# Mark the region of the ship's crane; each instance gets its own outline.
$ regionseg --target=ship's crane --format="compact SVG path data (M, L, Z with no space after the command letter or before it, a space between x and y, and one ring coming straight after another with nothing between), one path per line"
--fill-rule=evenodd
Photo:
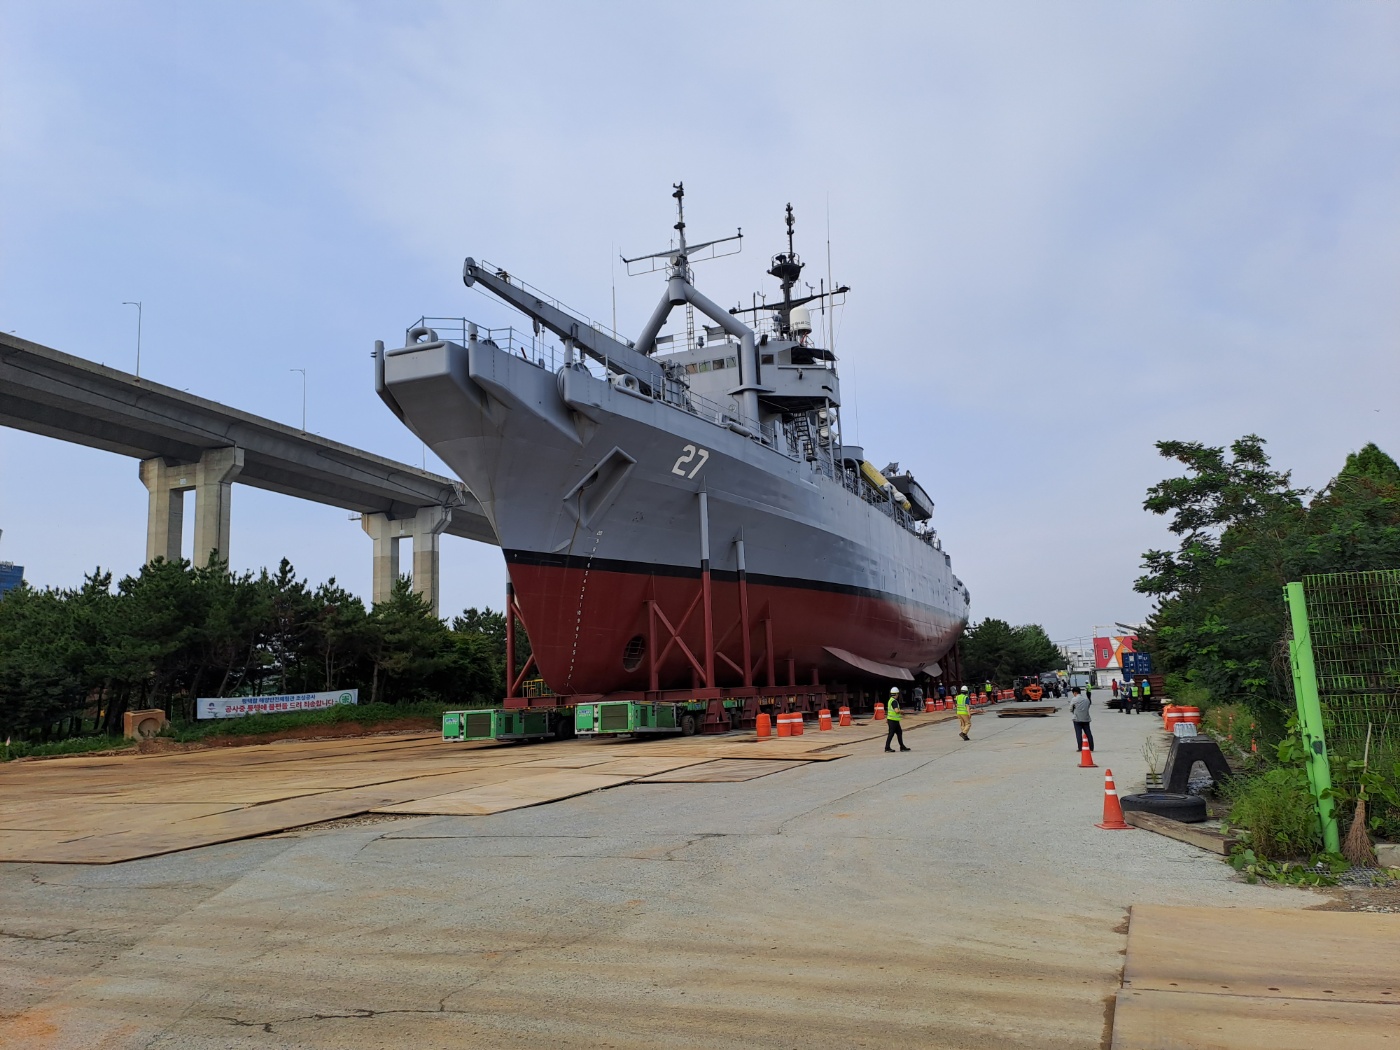
M526 287L513 283L505 272L493 273L468 256L463 265L463 282L468 287L478 284L529 317L564 341L566 351L573 347L603 364L610 372L634 376L643 392L656 397L663 390L663 373L658 363L636 349L599 331Z

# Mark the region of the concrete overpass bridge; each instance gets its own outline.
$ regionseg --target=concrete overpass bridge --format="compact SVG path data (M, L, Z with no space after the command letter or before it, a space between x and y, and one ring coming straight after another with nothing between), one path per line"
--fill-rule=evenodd
M412 540L414 586L438 613L440 536L445 533L495 545L498 541L476 498L459 482L6 334L0 334L0 425L129 456L139 461L139 476L149 492L146 559L176 559L181 555L184 493L195 493L194 558L200 564L215 552L226 558L230 549L232 485L236 482L357 512L373 543L373 601L385 600L399 572L399 540Z

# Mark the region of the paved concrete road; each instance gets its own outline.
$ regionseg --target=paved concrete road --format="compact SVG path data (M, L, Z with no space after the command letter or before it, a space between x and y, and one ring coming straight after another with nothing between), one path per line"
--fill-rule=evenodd
M1142 831L1101 832L1102 770L1078 770L1070 723L1062 713L1050 719L975 718L972 743L959 741L953 722L911 731L909 754L884 754L871 742L850 757L738 784L630 785L538 808L479 818L418 818L288 834L107 867L0 864L0 1043L23 1048L479 1047L562 1048L1106 1047L1107 1007L1119 984L1127 907L1134 902L1304 906L1319 899L1307 891L1245 886L1215 857ZM1099 766L1113 766L1125 791L1141 780L1140 746L1156 720L1105 712L1096 719Z

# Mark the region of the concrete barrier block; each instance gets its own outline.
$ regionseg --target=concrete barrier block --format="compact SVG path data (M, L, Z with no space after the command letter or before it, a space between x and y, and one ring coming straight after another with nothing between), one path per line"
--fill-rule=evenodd
M1379 865L1385 868L1400 869L1400 844L1394 843L1381 843L1374 846Z
M165 712L160 709L143 709L145 710L127 711L123 716L123 729L125 738L136 739L155 736L167 723Z

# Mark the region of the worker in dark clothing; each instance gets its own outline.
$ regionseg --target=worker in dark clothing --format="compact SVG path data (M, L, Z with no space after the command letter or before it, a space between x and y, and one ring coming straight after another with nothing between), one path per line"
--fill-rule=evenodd
M1079 687L1074 687L1071 691L1071 700L1070 711L1076 737L1075 752L1081 751L1086 738L1091 752L1095 749L1090 724L1091 717L1090 713L1091 701L1087 695L1081 695Z
M904 743L902 732L902 712L900 708L900 692L898 687L891 687L886 705L887 737L884 750L888 752L894 751L890 744L897 738L899 746L899 750L903 752L911 750Z

